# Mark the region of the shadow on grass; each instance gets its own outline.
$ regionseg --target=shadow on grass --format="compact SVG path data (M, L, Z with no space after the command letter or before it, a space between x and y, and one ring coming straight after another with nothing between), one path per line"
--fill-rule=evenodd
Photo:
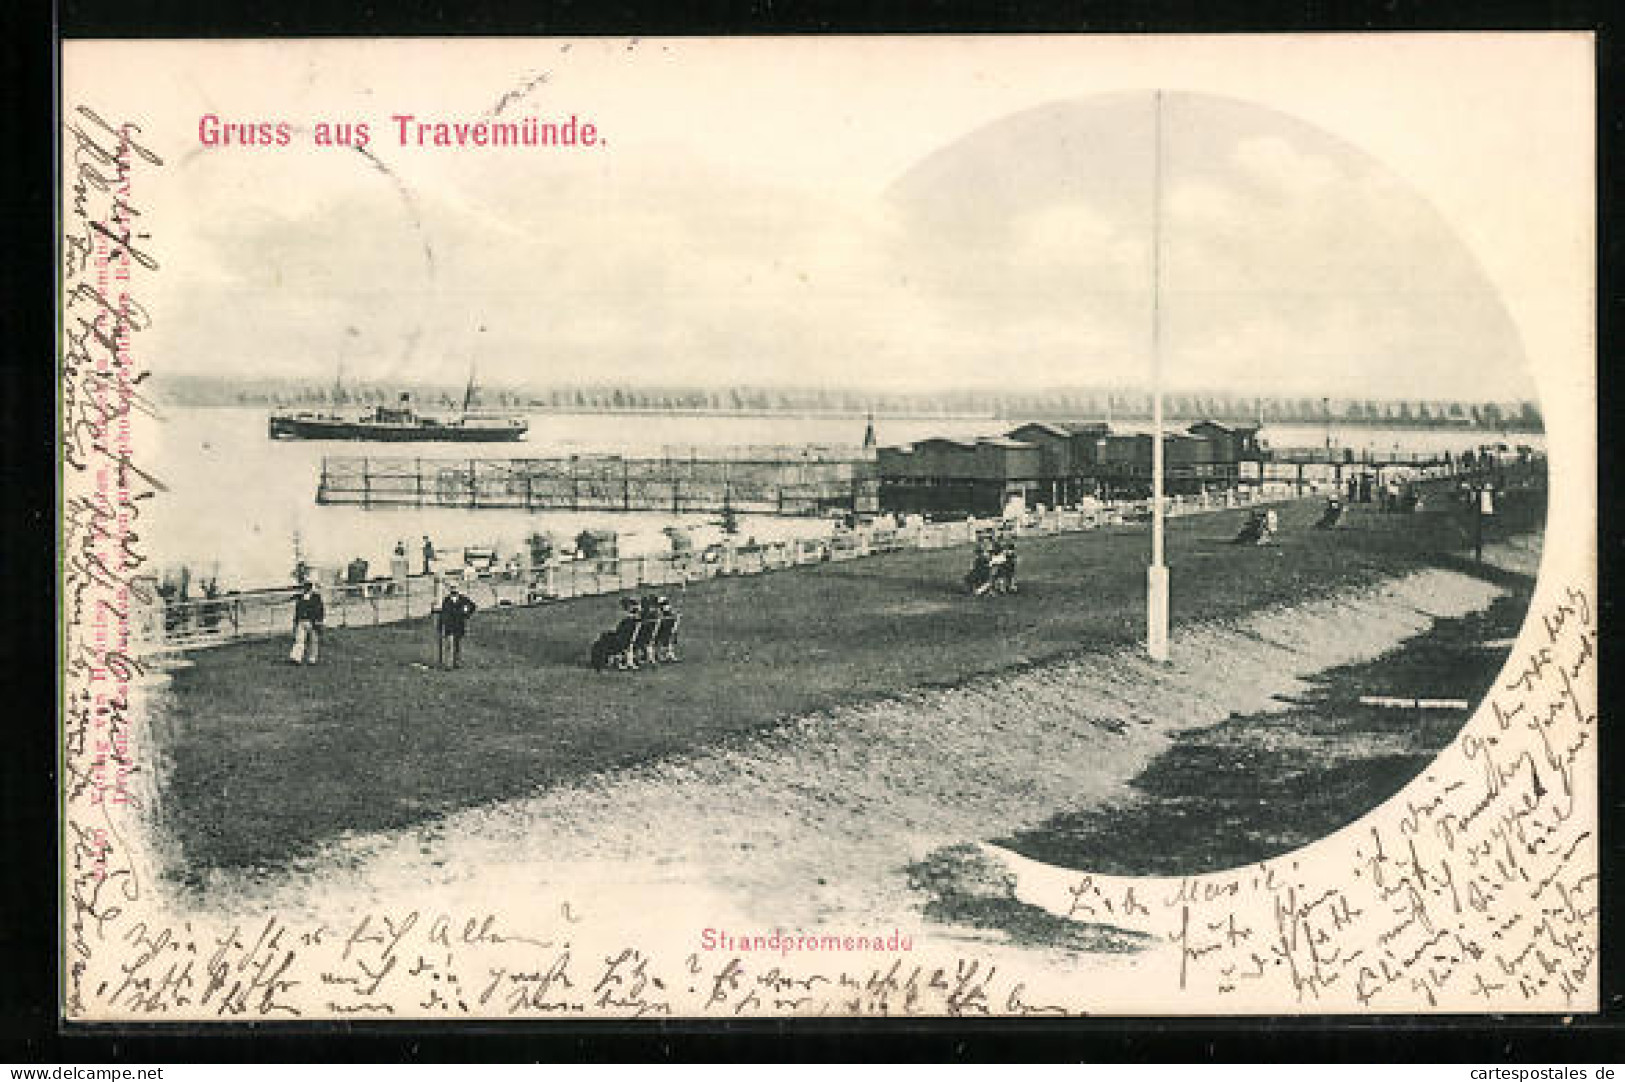
M962 844L942 848L906 868L909 886L927 896L923 911L928 920L1002 934L1010 944L1092 953L1132 953L1145 949L1153 939L1147 934L1103 924L1063 919L1018 899L1014 894L1015 878L974 845Z

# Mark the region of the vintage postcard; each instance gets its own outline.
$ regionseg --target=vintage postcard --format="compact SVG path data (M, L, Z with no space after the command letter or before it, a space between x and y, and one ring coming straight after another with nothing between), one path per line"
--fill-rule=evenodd
M1598 1009L1597 655L1592 37L1541 34L64 41L60 74L62 1016L69 1022L1586 1012Z

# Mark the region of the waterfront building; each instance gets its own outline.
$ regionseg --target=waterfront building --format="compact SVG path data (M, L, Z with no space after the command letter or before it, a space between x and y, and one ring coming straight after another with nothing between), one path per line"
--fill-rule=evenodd
M907 446L878 448L877 467L880 477L880 508L884 513L917 514L936 517L972 515L985 516L1001 514L1014 498L1025 504L1043 499L1046 487L1041 448L1006 436L969 439L934 437Z
M1150 492L1154 437L1145 433L1113 433L1107 423L1034 421L1014 427L1005 436L974 439L935 437L908 446L877 449L881 511L940 516L999 515L1015 498L1026 504L1069 505L1090 494L1141 498ZM1170 494L1190 494L1239 485L1242 462L1260 462L1268 456L1259 439L1259 426L1200 421L1185 431L1164 434L1166 489Z

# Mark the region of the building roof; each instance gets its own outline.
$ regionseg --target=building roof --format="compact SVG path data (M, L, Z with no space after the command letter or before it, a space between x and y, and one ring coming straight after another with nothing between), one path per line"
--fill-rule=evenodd
M1151 441L1154 433L1138 431L1114 434L1108 437L1112 440L1140 440ZM1200 441L1205 438L1188 432L1166 431L1163 435L1164 441Z
M1193 423L1188 427L1192 430L1201 427L1214 428L1224 432L1244 435L1257 432L1261 426L1257 424L1242 424L1234 425L1222 423L1211 419L1206 419Z
M1009 430L1007 435L1013 437L1015 433L1030 429L1037 429L1058 437L1065 438L1071 434L1059 424L1049 422L1035 421L1025 423Z
M1081 434L1096 435L1109 431L1109 425L1102 421L1083 422L1079 421L1054 422L1050 421L1029 421L1009 431L1010 435L1025 429L1036 428L1055 436L1065 438Z
M915 441L911 444L883 447L879 450L903 454L910 454L927 445L944 445L961 450L972 450L976 447L984 445L1012 449L1034 449L1036 445L1004 436L964 437L934 436Z

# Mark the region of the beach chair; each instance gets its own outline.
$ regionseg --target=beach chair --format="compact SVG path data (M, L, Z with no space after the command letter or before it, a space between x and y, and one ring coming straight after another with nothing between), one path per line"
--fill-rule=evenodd
M637 670L639 658L649 662L647 653L659 620L657 619L641 620L632 628L627 648L624 655L625 663L621 668Z
M600 634L591 645L589 653L589 663L594 670L601 672L612 664L617 656L624 648L619 636L615 630L609 630Z
M646 622L647 628L640 631L639 659L651 666L658 665L660 661L658 646L661 630L669 618L661 615L657 616ZM646 634L641 633L646 629Z
M626 662L632 636L636 627L635 622L623 619L615 628L602 632L592 644L590 650L590 662L595 671L602 671L608 668L622 669L627 667Z
M623 670L635 667L631 658L632 645L639 624L635 619L623 618L614 629L603 632L593 644L591 650L592 666L599 671L608 668Z
M638 661L653 667L659 663L655 645L664 618L658 615L645 620L640 626L636 648Z
M657 662L677 662L679 659L676 653L676 632L682 616L674 613L663 617L655 631L651 646L651 654Z

